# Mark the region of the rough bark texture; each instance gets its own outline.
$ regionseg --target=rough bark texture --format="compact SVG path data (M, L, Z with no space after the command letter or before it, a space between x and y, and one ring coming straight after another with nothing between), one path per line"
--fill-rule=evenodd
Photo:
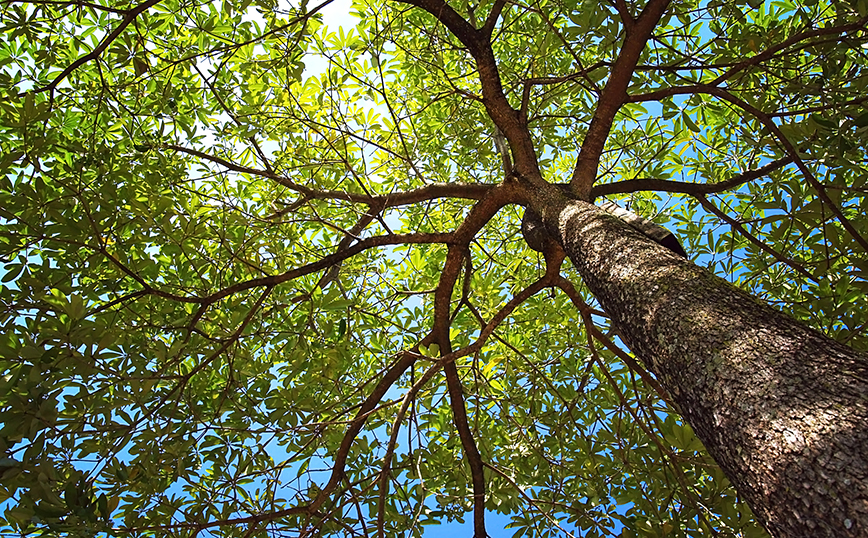
M868 537L868 358L810 329L653 242L592 205L537 192L533 203L550 232L557 236L592 292L616 324L621 336L670 393L701 440L770 533L777 537Z

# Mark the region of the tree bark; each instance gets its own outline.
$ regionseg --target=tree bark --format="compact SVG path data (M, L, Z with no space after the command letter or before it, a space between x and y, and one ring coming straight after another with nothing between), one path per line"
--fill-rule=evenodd
M587 203L568 200L553 188L531 194L531 206L540 214L548 231L558 238L583 279L613 321L621 337L672 396L689 424L773 537L868 537L868 355L855 351L807 327L641 235L615 217Z

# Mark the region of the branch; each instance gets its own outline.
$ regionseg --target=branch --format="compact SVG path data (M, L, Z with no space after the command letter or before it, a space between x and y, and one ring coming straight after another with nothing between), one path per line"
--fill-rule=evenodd
M538 162L535 154L534 145L526 126L521 120L517 111L513 109L506 98L489 38L483 31L477 30L442 0L395 0L424 9L450 30L467 49L476 61L483 95L483 103L489 116L508 140L512 149L517 173L534 178L541 177Z
M566 537L571 538L577 537L561 526L559 520L552 517L549 513L538 506L539 501L526 493L522 487L518 485L512 477L500 469L488 463L484 463L485 467L497 474L510 484L527 503L538 510L549 522L553 526L563 532ZM588 516L587 510L582 509L583 514ZM573 508L579 510L578 505Z
M454 360L450 360L444 367L454 422L470 467L473 488L474 506L474 538L486 538L487 534L485 530L485 490L484 465L473 435L468 423L466 408L461 381ZM529 298L554 282L556 274L548 272L545 276L532 284L513 297L483 329L477 342L484 342L501 321L519 305Z
M355 439L368 417L389 389L409 367L414 364L418 356L418 345L413 350L404 352L399 360L385 373L369 396L365 400L343 438L340 446L334 457L335 463L328 483L324 486L310 506L309 510L314 510L320 507L343 478L343 470L352 445ZM423 346L433 341L432 335L430 334L419 343Z
M750 114L771 132L783 147L812 188L816 191L818 198L827 205L842 225L853 238L864 250L868 252L868 241L856 229L842 211L827 194L824 186L814 175L801 158L797 150L769 116L760 110L735 96L725 89L703 84L689 86L668 88L629 97L631 102L636 102L656 100L676 95L689 94L706 94L713 95L722 99Z
M264 277L241 282L198 300L189 300L186 302L214 302L237 292L256 287L272 286L310 274L329 267L363 251L374 247L407 243L418 244L451 243L453 233L411 233L409 234L394 234L370 237L362 240L340 252L336 252L317 261L281 274Z
M206 296L182 296L151 287L146 283L139 282L145 287L143 295L153 295L183 303L206 304L211 304L235 293L259 287L271 287L327 268L363 251L374 247L408 243L415 244L448 243L452 241L452 233L413 233L411 234L394 234L370 237L362 240L342 251L338 251L315 262L279 274L243 281ZM140 280L137 274L132 277ZM132 297L126 296L124 300Z
M105 310L107 310L117 305L136 298L149 294L149 289L145 289L132 292L126 294L100 306L87 314L88 317L95 315Z
M97 11L101 11L113 13L121 15L126 15L128 10L110 7L90 2L79 0L70 1L68 0L3 0L0 5L19 4L42 5L53 5L71 8L89 8Z
M591 335L599 341L610 351L614 354L634 372L647 384L654 389L658 396L672 409L677 411L680 409L665 389L660 384L644 367L617 345L607 336L594 325L592 323L591 328Z
M437 363L427 370L423 375L408 391L397 414L393 424L380 478L380 494L378 504L378 535L383 536L385 498L388 493L388 477L400 424L408 409L419 390L442 368L453 365L456 360L481 350L484 345L499 325L521 304L539 291L556 283L559 275L548 272L543 278L539 279L516 295L500 309L480 331L478 338L471 344L455 352L448 353L440 357ZM484 482L482 496L484 502ZM475 533L480 536L478 528ZM466 427L466 411L464 415Z
M435 342L439 345L444 361L452 352L451 343L449 335L451 299L465 256L469 256L469 244L478 231L515 195L516 189L512 183L504 183L473 207L462 223L454 232L454 240L451 244L434 299L434 319L432 333ZM465 455L470 465L474 494L474 529L477 538L486 538L484 518L485 484L481 458L468 425L462 390L454 360L450 360L444 364L448 390L453 411L453 418L460 437ZM483 331L477 341L482 342L491 333ZM512 305L515 298L506 306Z
M481 29L481 32L486 40L490 40L492 34L495 26L506 4L506 0L495 0L489 15Z
M632 31L635 21L625 1L626 0L614 0L613 2L614 6L617 11L620 18L625 29L625 32L628 36Z
M650 0L626 36L620 52L601 95L581 148L570 183L572 194L583 200L587 200L595 180L600 158L617 112L628 99L627 89L641 54L654 29L668 6L670 0Z
M460 438L465 456L469 464L473 489L473 499L474 538L488 538L485 529L485 504L486 488L484 474L484 465L468 423L465 402L461 383L455 363L452 361L444 366L451 408L453 413L453 420Z
M598 62L593 65L575 72L566 75L554 77L533 77L522 81L522 98L519 113L519 118L522 123L527 123L528 119L528 110L531 88L535 85L552 85L565 83L580 79L588 79L588 74L599 68L610 66L605 62ZM557 31L554 27L551 31Z
M351 446L367 419L392 385L415 361L418 356L418 346L410 350L401 353L398 359L384 374L372 392L365 400L345 433L340 446L334 457L334 465L328 482L313 501L307 504L272 512L231 519L218 520L202 523L181 523L169 526L166 525L139 530L158 530L192 528L199 531L210 528L228 525L247 525L271 521L296 514L315 514L345 477L343 472ZM419 344L432 343L430 334Z
M472 208L461 224L452 234L450 246L434 299L434 330L437 342L441 350L449 350L449 342L450 306L453 289L461 270L463 260L470 243L477 234L503 206L518 201L519 192L513 183L504 183L494 188L480 201Z
M868 95L863 95L863 96L842 102L820 105L787 111L768 114L769 118L780 118L800 115L805 115L813 113L836 109L849 106L858 105L868 101Z
M372 206L347 233L338 245L334 252L340 252L350 247L353 241L357 240L357 236L379 215L381 208ZM323 289L336 279L340 270L341 263L339 262L331 266L322 276L317 283L318 288Z
M200 69L197 64L193 63L191 67L196 71L224 112L239 126L243 125L231 108L220 95L211 78L205 76ZM268 173L274 174L267 157L256 140L255 136L251 135L247 139L251 144L260 158ZM220 70L228 60L228 56L215 71L213 77L216 79Z
M450 31L470 52L475 58L479 50L481 44L488 41L481 39L483 35L443 0L397 0L399 1L422 9L432 15Z
M161 376L162 380L181 377L179 381L159 399L158 403L136 418L130 425L125 427L128 435L141 424L164 406L174 394L184 390L194 376L205 368L219 357L242 336L244 330L249 324L273 289L272 287L268 287L261 294L239 325L235 332L222 342L219 348L185 374L178 376ZM122 445L123 437L113 442L112 452L116 453Z
M744 228L741 223L732 218L709 202L707 198L701 194L693 195L706 210L725 222L749 241L778 261L786 265L813 282L818 283L817 279L801 265L783 255L770 247L756 237Z
M377 523L378 537L384 538L385 512L385 503L388 492L388 487L391 468L391 461L397 441L397 437L400 430L400 425L419 390L443 367L444 362L437 362L427 370L422 376L406 393L401 406L394 419L386 452L383 458L383 465L380 476L380 489L378 501Z
M696 183L682 182L658 179L635 179L597 185L592 188L590 197L592 201L597 197L615 194L633 193L639 191L652 191L688 194L694 196L717 193L729 190L769 174L793 162L793 158L788 156L769 163L757 169L744 172L733 176L725 181L714 183Z
M472 435L467 424L466 411L460 382L454 361L445 362L445 357L452 354L451 342L449 332L451 321L449 314L452 293L465 257L469 255L469 240L467 244L455 245L450 248L435 297L434 327L432 331L443 355L440 359L444 366L454 421L459 434L465 456L470 465L474 500L474 529L476 538L486 538L484 518L485 483L481 465L481 459ZM470 219L469 214L463 225Z
M868 17L863 17L855 22L843 25L816 29L802 32L782 42L767 49L760 53L737 64L709 83L712 86L718 86L739 72L747 68L758 64L773 57L778 52L801 41L814 37L836 34L840 34L864 30L867 22L868 24Z
M324 199L348 201L375 206L381 205L385 208L411 204L441 198L458 198L478 200L483 198L495 185L455 183L433 183L420 188L391 194L370 196L366 194L341 191L322 191L298 184L283 176L264 170L239 165L223 158L205 153L201 151L172 144L167 144L162 146L169 149L196 157L202 160L212 162L232 171L271 179L308 199Z
M89 53L76 59L73 63L68 66L48 84L42 87L31 90L34 94L46 91L53 91L57 86L62 81L80 66L99 57L100 55L141 13L160 2L162 0L147 0L133 9L126 11L123 18L117 28L108 35Z
M565 293L580 313L585 321L585 326L593 337L599 340L622 360L630 369L638 374L642 380L655 390L662 400L668 404L672 409L677 409L668 393L647 370L619 348L604 334L600 331L592 321L591 315L599 315L586 303L570 281L563 277L559 277L556 282L557 287ZM587 320L591 320L590 325Z

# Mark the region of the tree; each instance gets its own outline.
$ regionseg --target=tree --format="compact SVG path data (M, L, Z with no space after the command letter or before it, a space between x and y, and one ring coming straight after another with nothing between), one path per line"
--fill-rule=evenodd
M509 515L517 536L764 536L862 536L868 527L868 312L866 186L868 5L864 1L676 2L361 0L352 5L360 20L354 31L323 27L321 12L331 3L289 5L267 0L147 0L140 4L52 0L5 0L2 4L0 167L2 282L0 488L4 533L197 536L419 535L425 525L472 515L475 534L484 537L486 514ZM612 202L671 229L692 259L686 260L619 217Z

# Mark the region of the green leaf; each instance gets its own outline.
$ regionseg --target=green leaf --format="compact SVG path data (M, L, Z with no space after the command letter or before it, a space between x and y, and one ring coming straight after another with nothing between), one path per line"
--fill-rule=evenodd
M694 122L690 117L690 115L686 113L682 113L681 117L687 127L692 131L697 133L701 131L701 129Z

